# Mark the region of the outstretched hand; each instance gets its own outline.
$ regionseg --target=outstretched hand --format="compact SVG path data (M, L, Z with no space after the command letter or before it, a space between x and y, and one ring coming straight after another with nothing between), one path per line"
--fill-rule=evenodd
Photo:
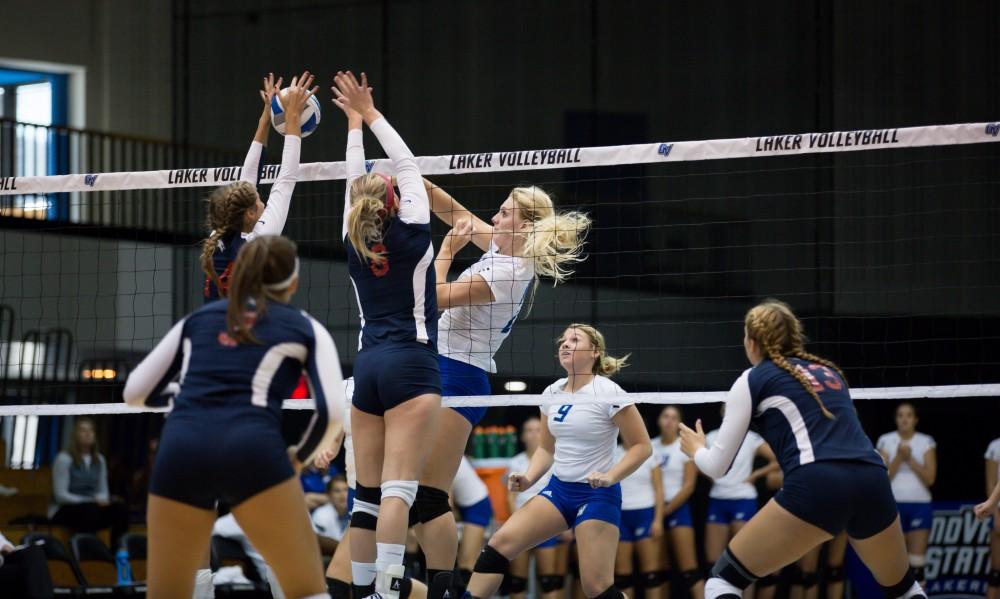
M456 254L472 240L472 236L474 229L471 219L463 218L457 221L442 242L441 247L452 255Z
M681 449L684 454L693 459L698 449L706 447L706 440L700 418L696 422L696 429L694 430L680 422L680 429L679 433L681 441Z
M314 80L314 76L307 69L301 76L293 77L288 88L281 92L281 96L282 106L286 113L286 119L290 121L293 120L297 122L300 114L310 96L315 94L319 90L319 86L315 86L310 89Z
M279 76L276 82L274 78L274 74L269 72L268 76L263 79L262 89L259 92L264 104L265 111L267 111L270 107L271 102L275 94L279 92L283 79L283 78Z
M335 95L334 102L350 116L350 110L360 114L369 125L381 116L375 108L372 93L372 89L369 85L366 74L362 72L360 84L351 71L338 72L334 79L335 85L332 89Z

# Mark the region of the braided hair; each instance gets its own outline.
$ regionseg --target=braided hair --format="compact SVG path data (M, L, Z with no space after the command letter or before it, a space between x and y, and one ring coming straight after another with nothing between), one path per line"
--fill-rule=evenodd
M846 378L840 368L833 362L805 351L804 346L806 339L801 323L786 303L773 299L768 299L748 311L745 318L746 335L759 345L765 357L799 381L806 390L819 405L824 416L830 419L836 418L826 407L814 388L807 374L801 369L794 366L787 360L788 356L823 365L837 372L846 383Z
M234 233L241 233L243 224L243 220L247 210L254 207L259 197L255 188L250 182L239 181L228 185L217 188L208 198L206 220L210 235L202 243L202 249L200 260L202 268L207 277L213 281L221 296L225 296L226 292L214 268L213 257L219 241Z

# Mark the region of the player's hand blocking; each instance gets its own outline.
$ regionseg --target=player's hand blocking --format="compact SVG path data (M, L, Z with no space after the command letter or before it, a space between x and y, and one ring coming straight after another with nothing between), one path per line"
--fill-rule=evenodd
M457 221L452 229L447 234L443 240L441 246L441 250L447 251L450 255L454 255L471 242L474 229L472 220L467 218L462 218Z
M335 101L345 112L349 109L361 114L365 121L369 126L382 115L375 108L371 88L368 83L366 73L362 72L360 84L351 71L338 72L335 78L335 85L332 89L336 97Z
M696 422L696 430L693 430L681 422L679 432L681 440L681 449L684 454L693 459L698 449L706 447L706 441L700 418Z

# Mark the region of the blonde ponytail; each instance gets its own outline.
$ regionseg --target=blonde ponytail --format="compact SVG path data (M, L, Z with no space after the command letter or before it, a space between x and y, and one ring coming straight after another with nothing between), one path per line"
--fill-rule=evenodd
M242 247L234 264L227 310L227 334L239 344L260 343L252 331L254 323L260 320L266 311L267 299L277 297L273 292L269 292L268 288L289 280L296 273L297 251L296 245L285 237L273 235L266 235L255 238Z
M514 188L510 195L520 211L522 220L530 223L530 227L524 235L521 255L532 260L536 277L547 277L553 279L554 285L564 282L574 272L567 266L583 260L582 252L585 239L591 224L591 218L582 212L571 211L556 213L552 199L547 192L536 186Z
M382 243L382 228L385 216L385 195L387 191L385 180L377 175L371 173L358 178L352 183L350 196L351 204L347 217L348 238L360 260L383 264L387 258L381 253L374 251L371 246Z

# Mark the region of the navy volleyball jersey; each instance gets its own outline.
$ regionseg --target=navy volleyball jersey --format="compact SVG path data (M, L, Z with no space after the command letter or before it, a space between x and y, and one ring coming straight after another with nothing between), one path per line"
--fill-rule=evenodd
M297 179L301 139L296 136L285 136L282 161L278 176L274 182L263 213L250 233L232 232L219 240L213 258L213 266L222 286L221 294L212 277L205 276L203 292L206 304L227 295L229 282L234 262L242 246L258 235L280 235L286 222L292 193ZM240 180L250 182L256 186L263 171L265 153L263 144L253 141L241 170Z
M383 231L382 250L387 259L387 263L377 264L360 258L347 237L347 218L350 208L350 190L353 180L366 173L361 129L349 130L347 153L348 174L345 201L343 236L347 250L349 271L357 296L362 321L359 349L369 348L385 342L425 342L436 351L438 311L436 293L436 276L433 266L434 252L431 238L429 201L423 181L412 154L399 135L383 117L370 126L394 165L400 190L398 215L386 220Z
M788 362L805 374L825 406L836 417L832 420L824 416L819 405L798 380L768 359L745 371L735 383L727 396L725 417L711 449L699 449L694 458L698 467L708 475L717 478L729 470L752 420L760 434L774 451L785 474L800 466L819 461L859 461L884 467L884 463L861 427L846 383L836 372L825 366L789 357Z
M196 417L210 410L224 409L241 418L266 418L280 429L282 401L290 396L301 375L305 375L316 405L315 413L295 451L298 459L305 464L320 447L329 446L333 440L343 413L344 393L339 358L331 337L323 326L305 312L286 304L270 301L261 319L253 323L253 333L261 343L238 344L227 334L226 317L229 300L224 299L204 306L178 322L144 360L130 374L124 392L125 401L131 405L165 405L169 398L161 394L170 382L180 375L179 391L174 398L173 413Z

